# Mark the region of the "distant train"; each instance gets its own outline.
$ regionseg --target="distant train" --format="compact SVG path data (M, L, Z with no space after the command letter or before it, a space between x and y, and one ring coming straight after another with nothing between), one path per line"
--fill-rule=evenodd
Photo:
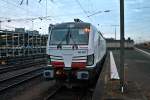
M51 78L59 80L68 81L86 81L90 82L94 81L95 78L99 76L100 68L101 70L102 65L100 65L104 60L106 53L106 42L104 38L100 32L92 25L89 23L83 22L77 19L75 22L71 22L58 24L54 25L50 25L49 30L49 35L47 44L48 66L44 71L44 77L47 78Z

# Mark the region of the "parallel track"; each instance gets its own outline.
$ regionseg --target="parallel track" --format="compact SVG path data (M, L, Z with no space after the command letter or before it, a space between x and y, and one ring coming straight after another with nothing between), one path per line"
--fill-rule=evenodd
M31 66L42 64L44 64L46 62L42 60L40 61L32 62L22 63L24 64L19 64L12 66L11 66L0 68L0 74L1 74L12 71L21 69L30 67Z
M20 74L16 75L6 79L0 80L0 94L1 94L7 90L12 88L15 87L19 86L21 84L33 79L34 78L38 77L42 75L41 70L42 72L43 67L39 67L41 68L37 68L27 72Z

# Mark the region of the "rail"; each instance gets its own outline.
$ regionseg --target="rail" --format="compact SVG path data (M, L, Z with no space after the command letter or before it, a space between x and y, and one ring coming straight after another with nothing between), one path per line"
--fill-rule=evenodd
M30 62L29 62L21 64L17 64L13 66L11 66L0 68L0 74L1 74L12 71L21 69L30 67L34 65L43 64L46 62L44 61L40 60L42 61Z
M42 75L41 70L44 68L42 67L37 69L32 70L29 72L24 73L16 75L6 79L1 80L0 85L1 89L0 87L0 94L9 89L17 86L21 84L22 83L26 82L34 78L38 77ZM21 79L16 79L19 78Z

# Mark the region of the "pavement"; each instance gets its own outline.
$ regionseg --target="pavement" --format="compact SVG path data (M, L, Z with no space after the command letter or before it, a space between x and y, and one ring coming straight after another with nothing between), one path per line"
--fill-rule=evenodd
M125 53L125 67L127 68L126 79L127 81L135 83L138 88L141 89L141 90L143 94L148 99L146 100L150 100L150 85L149 87L150 79L150 57L149 57L145 55L140 52L134 50L134 49L132 50L126 50ZM113 54L119 71L119 57L120 55L118 50L114 50L113 53Z
M125 50L125 79L126 87L127 87L124 93L121 93L120 85L120 81L118 80L112 80L110 79L110 75L108 75L108 73L110 69L109 67L110 67L109 61L106 61L104 65L103 71L99 79L93 96L93 100L150 100L150 85L149 87L150 79L150 57L147 56L133 49L131 50ZM112 50L112 51L114 58L118 71L119 72L120 52L119 50Z

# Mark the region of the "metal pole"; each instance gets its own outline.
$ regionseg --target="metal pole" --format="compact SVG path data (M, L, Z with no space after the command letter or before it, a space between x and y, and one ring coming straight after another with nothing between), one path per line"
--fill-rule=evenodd
M22 55L23 57L25 53L25 49L24 40L24 34L26 33L22 33L22 38L23 36L22 41L23 48L22 46L21 50L22 48Z
M32 32L34 27L33 19L32 22Z
M29 55L29 31L28 34L28 45L27 47L28 51L28 57Z
M41 33L40 35L40 47L39 45L40 49L40 55L41 53L41 47L42 49L41 42Z
M8 39L7 35L8 35L6 30L6 48L5 46L6 51L5 49L6 54L6 58L8 57L8 42L7 38ZM6 59L6 61L8 65L8 59Z
M120 77L121 91L123 94L124 90L124 0L120 0Z
M36 46L35 44L36 50L36 54L35 52L36 56L38 51L37 50L38 45L37 47L37 33L36 36Z
M32 33L32 56L34 54L33 43L33 30Z
M116 39L116 25L115 27L115 41Z
M13 45L12 43L13 47L12 50L13 48L13 58L15 55L14 54L15 50L14 45L14 33L12 33L12 41Z
M5 39L6 45L5 47L4 47L6 55L7 58L7 32L5 33L6 37Z
M46 1L46 18L47 16L47 0Z
M34 54L33 50L34 52L33 47L33 35L34 31L33 33L34 24L32 19L32 55Z
M22 51L23 49L22 53L23 51L22 56L26 55L25 54L25 33L22 33L23 39L22 43L23 41L23 46Z
M2 21L0 21L0 31L1 29L1 25Z
M20 42L19 39L20 41L20 36L18 31L18 56L20 56Z

